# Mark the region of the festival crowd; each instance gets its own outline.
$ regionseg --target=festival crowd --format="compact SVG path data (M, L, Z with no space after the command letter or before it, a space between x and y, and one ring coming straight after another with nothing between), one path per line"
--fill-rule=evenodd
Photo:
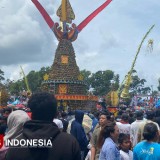
M106 108L104 108L100 111L96 110L93 112L87 112L79 110L65 112L63 109L59 110L58 111L56 98L52 94L45 92L40 92L32 95L29 100L27 105L27 109L24 110L11 107L7 107L0 110L0 136L4 135L2 146L0 150L0 160L160 160L160 153L159 155L160 147L160 109L154 107L146 110L131 110L126 107L120 107L116 116ZM13 139L20 140L34 140L32 139L51 141L52 145L50 146L45 145L41 146L21 146L21 145L14 147L5 145L8 140L15 140ZM86 115L93 121L89 130L84 129L83 120L85 115Z

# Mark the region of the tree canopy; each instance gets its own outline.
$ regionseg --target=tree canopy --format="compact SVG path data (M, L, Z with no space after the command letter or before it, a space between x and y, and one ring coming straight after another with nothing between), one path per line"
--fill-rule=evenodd
M82 77L83 75L83 80L84 80L87 86L87 90L89 90L91 89L93 94L99 96L103 96L108 94L111 90L113 91L117 91L119 87L119 82L120 82L119 78L119 74L116 74L111 70L98 71L94 73L90 72L92 71L83 70L81 72L80 70ZM49 73L50 69L50 67L43 67L38 71L31 70L26 76L28 80L29 87L32 92L35 92L40 90L44 75ZM134 94L146 94L150 92L151 92L151 88L145 86L146 80L144 79L140 79L138 76L136 71L134 70L133 69L132 78L132 82L130 86L130 92ZM6 80L5 85L5 86L7 89L11 94L15 93L17 94L24 90L27 90L25 82L24 77L23 78L16 81L12 81L8 79ZM4 80L4 73L1 69L0 72L0 82ZM160 90L160 78L159 81L159 85L158 89ZM122 84L122 88L124 87Z
M159 77L158 82L159 82L158 91L160 91L160 79Z
M0 69L0 84L1 82L1 81L5 80L4 76L4 72Z
M91 88L93 88L93 94L95 95L102 96L107 94L111 89L111 80L114 80L115 84L115 88L117 89L119 85L119 75L114 75L114 72L110 70L100 71L95 72L97 73L91 73L90 71L82 70L81 73L84 77L84 81L87 83L88 89Z
M140 79L138 76L136 71L134 69L134 73L132 75L132 82L130 87L131 93L135 94L139 93L137 94L146 94L150 92L151 90L151 88L147 86L148 87L145 87L145 83L148 82L144 79Z

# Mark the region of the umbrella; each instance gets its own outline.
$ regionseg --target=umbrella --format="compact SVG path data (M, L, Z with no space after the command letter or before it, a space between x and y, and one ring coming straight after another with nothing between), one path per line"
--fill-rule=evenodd
M85 114L83 118L82 126L84 127L84 130L86 134L89 133L90 129L91 131L92 125L92 120L89 116ZM68 125L67 132L68 133L70 133L72 121L73 121L76 119L74 118L70 120Z

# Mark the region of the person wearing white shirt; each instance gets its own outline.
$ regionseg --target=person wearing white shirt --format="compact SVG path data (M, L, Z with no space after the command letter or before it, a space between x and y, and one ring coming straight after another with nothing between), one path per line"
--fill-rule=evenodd
M118 140L120 151L121 160L133 160L133 152L129 149L131 148L131 144L130 139L128 135L123 133L120 133L119 136Z
M118 126L119 130L120 133L124 133L130 135L130 126L129 121L128 123L129 118L128 114L124 113L123 112L121 119L121 121L120 122L116 122L117 126Z
M139 110L140 111L136 111L135 116L136 114L136 120L131 124L130 135L130 139L132 143L132 147L134 147L138 142L137 143L138 135L138 131L142 122L144 122L143 117L143 111Z

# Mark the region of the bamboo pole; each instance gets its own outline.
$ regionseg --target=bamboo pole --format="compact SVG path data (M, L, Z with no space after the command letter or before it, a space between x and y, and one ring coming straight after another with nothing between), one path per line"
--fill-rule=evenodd
M156 25L152 25L143 38L140 44L136 53L136 55L131 66L131 68L129 72L125 78L125 81L124 88L120 96L122 98L124 98L122 94L122 93L127 92L129 93L129 89L131 82L131 77L135 64L139 54L144 41L147 37L148 35L154 27ZM122 83L118 90L120 91L121 88L123 84ZM123 81L124 83L124 80Z
M27 77L26 77L24 72L21 66L20 67L25 81L26 89L27 87L27 92L31 93L31 90L30 90Z

